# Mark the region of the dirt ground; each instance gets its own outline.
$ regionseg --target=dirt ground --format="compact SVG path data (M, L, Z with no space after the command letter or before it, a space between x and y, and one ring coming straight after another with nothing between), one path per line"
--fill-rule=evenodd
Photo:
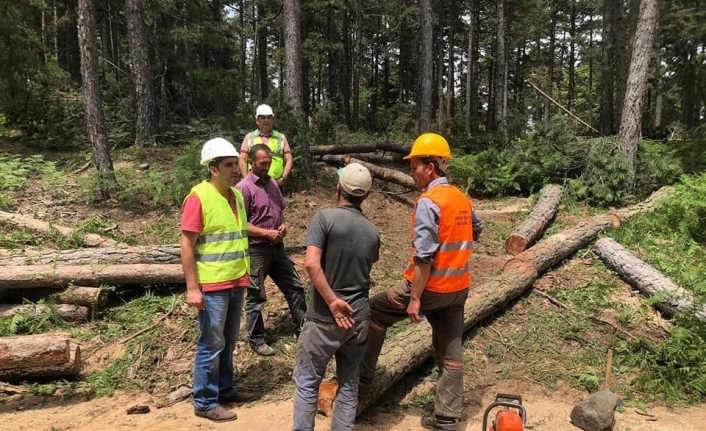
M292 422L292 388L290 382L262 395L260 399L247 405L231 406L238 413L238 421L225 424L216 424L194 416L189 399L168 407L157 408L158 400L165 392L115 392L113 396L87 400L80 396L64 397L59 394L49 397L27 395L0 399L0 431L11 430L142 430L245 429L254 431L289 430ZM494 399L496 393L512 393L522 395L527 412L527 429L545 431L577 430L570 423L569 415L575 404L588 397L588 393L574 389L568 384L560 384L551 390L528 379L500 377L496 368L490 365L465 377L466 394L464 416L458 430L481 430L484 410ZM383 247L380 261L373 269L373 292L379 291L399 275L408 257L408 219L415 193L404 194L376 182L375 191L364 205L364 211L381 232ZM356 429L363 431L421 430L420 417L428 411L413 400L433 395L434 384L429 365L421 372L407 376L390 390L379 403L360 417ZM178 211L165 213L126 212L115 202L82 212L78 207L61 205L62 194L45 194L43 201L32 205L30 189L25 196L18 196L19 212L53 220L59 224L75 225L76 214L99 211L105 218L118 223L116 231L122 235L143 235L149 225L166 218L178 229ZM512 199L501 202L475 200L475 204L486 224L486 229L473 257L474 284L479 284L498 274L508 256L501 247L505 233L493 229L518 222L528 211L530 203L527 199ZM616 431L689 431L706 430L706 408L699 406L680 408L653 405L641 410L635 407L625 407L616 412ZM332 189L322 186L313 190L294 193L288 199L289 208L286 215L290 228L287 245L303 244L308 222L317 211L335 205ZM106 359L121 354L113 345L88 350L84 372L97 369ZM273 288L268 305L271 318L268 328L277 323L279 316L287 314L281 295ZM249 364L258 360L241 341L235 354L240 369L247 373ZM187 349L173 361L182 365L180 373L187 373L194 353ZM145 414L127 415L125 410L134 405L147 405L151 411ZM300 252L292 257L304 281L303 256ZM319 414L315 430L328 430L329 420ZM292 343L279 345L289 358L294 354ZM502 331L505 317L500 316L493 324ZM539 283L553 282L551 274ZM283 380L289 380L285 368ZM470 344L478 342L471 335Z

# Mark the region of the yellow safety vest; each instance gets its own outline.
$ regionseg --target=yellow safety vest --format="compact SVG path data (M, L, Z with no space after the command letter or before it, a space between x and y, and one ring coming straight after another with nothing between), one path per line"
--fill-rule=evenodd
M203 216L204 226L198 238L195 250L198 283L217 283L239 279L250 272L250 263L247 230L247 218L242 194L236 188L231 188L236 200L237 218L233 213L232 209L227 200L210 182L204 181L191 189L200 199Z
M268 172L269 176L274 179L279 179L284 174L284 143L285 135L272 129L267 145L272 152L272 161L271 166ZM248 149L251 149L255 145L264 143L258 129L248 134ZM248 168L251 168L250 163Z

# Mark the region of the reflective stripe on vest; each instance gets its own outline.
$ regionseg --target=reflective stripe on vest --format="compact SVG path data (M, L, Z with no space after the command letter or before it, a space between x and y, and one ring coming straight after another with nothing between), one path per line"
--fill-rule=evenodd
M445 184L441 184L424 193L420 198L430 198L440 209L439 232L439 239L440 245L433 258L431 271L425 287L427 290L439 293L451 293L468 288L470 284L469 260L472 252L473 243L472 222L472 204L468 197L455 187ZM410 283L413 279L414 259L412 256L404 276ZM412 214L412 229L414 228L415 214ZM413 255L417 250L413 247ZM412 240L415 233L412 231Z
M210 182L204 181L191 189L191 193L196 193L201 203L204 225L203 229L198 238L195 249L195 255L198 283L216 283L237 280L250 272L250 263L247 232L247 218L242 195L236 188L231 188L235 198L237 213L236 218L229 203Z
M272 153L272 161L271 166L268 172L269 176L276 179L280 178L283 174L284 170L284 134L278 132L273 130L266 144ZM248 149L251 149L255 145L264 143L258 129L248 134Z

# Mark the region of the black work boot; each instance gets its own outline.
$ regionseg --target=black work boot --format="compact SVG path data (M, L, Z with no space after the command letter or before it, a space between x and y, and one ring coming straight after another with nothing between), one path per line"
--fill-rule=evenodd
M456 422L454 418L444 417L439 416L434 414L427 414L422 417L421 421L421 425L426 429L436 431L456 431Z

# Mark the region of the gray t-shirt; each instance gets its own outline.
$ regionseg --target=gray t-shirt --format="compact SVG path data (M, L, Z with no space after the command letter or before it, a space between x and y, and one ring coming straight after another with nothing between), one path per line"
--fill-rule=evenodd
M363 214L359 208L352 206L340 206L336 208L319 211L309 225L306 241L306 246L314 246L322 250L321 266L328 282L336 296L348 302L355 312L353 318L358 321L370 318L369 302L370 274L373 263L379 259L380 238L377 229ZM307 319L326 322L335 322L328 306L316 289L312 286L310 304L306 314Z

